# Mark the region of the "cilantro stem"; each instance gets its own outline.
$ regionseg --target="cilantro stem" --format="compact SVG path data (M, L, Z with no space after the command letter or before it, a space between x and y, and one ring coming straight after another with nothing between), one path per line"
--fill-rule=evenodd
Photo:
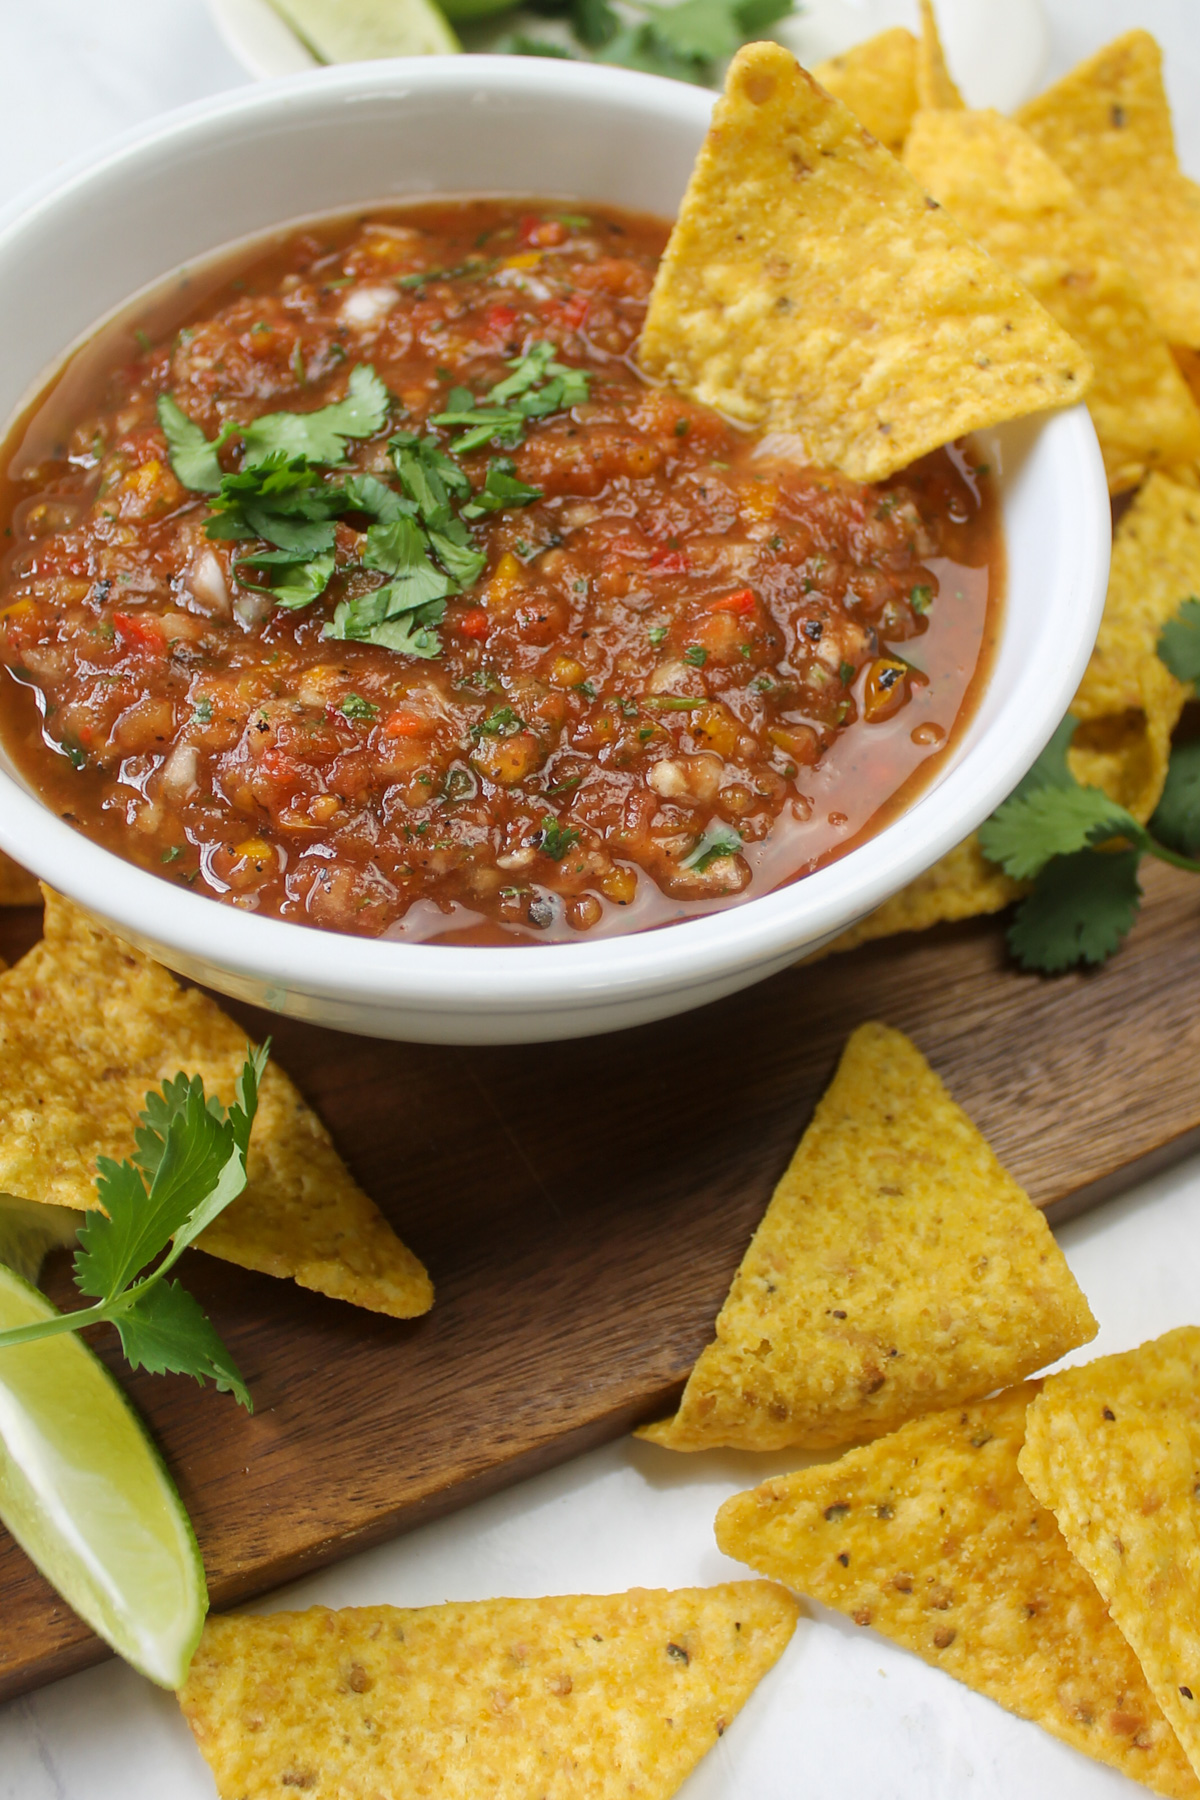
M109 1316L106 1304L102 1303L95 1306L76 1310L0 1332L0 1350L43 1339L80 1329L87 1325L106 1322Z
M1171 850L1147 833L1141 847L1149 853L1171 865L1187 872L1200 874L1200 860L1190 858Z

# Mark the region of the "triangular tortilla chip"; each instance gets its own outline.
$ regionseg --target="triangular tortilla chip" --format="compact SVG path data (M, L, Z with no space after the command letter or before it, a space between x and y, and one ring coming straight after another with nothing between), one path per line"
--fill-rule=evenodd
M1200 1492L1200 1328L1184 1327L1127 1353L1105 1357L1049 1378L1027 1421L1027 1441L1020 1460L1021 1473L1040 1502L1052 1510L1071 1550L1095 1582L1194 1767L1200 1773L1200 1529L1197 1522L1197 1496Z
M905 27L893 27L820 64L811 71L815 79L824 89L848 107L862 126L895 155L900 154L917 106L916 77L916 39Z
M1044 1220L908 1038L882 1024L866 1024L852 1034L839 1065L744 1257L716 1324L716 1340L699 1356L674 1419L643 1429L643 1435L674 1449L829 1447L883 1434L919 1412L968 1400L1033 1372L1095 1335L1096 1323Z
M792 1636L798 1610L794 1598L772 1583L745 1582L704 1589L457 1603L414 1609L379 1607L210 1618L179 1700L224 1800L265 1800L302 1789L333 1800L483 1799L537 1800L570 1795L589 1800L666 1800L721 1735Z
M1156 807L1165 781L1172 733L1191 689L1171 675L1155 650L1162 627L1188 597L1200 594L1200 490L1157 473L1150 477L1121 519L1115 534L1108 593L1096 645L1070 710L1081 720L1068 760L1078 781L1101 786L1144 822Z
M1113 249L1137 277L1159 328L1171 342L1200 348L1200 190L1179 168L1168 101L1162 81L1160 48L1148 32L1136 29L1115 40L1020 110L1016 117L1075 184L1106 227Z
M918 42L915 73L919 109L963 109L965 102L949 71L940 37L932 0L920 0L921 35Z
M1163 336L1155 324L1135 280L1118 257L1112 235L1060 169L1021 127L994 112L923 112L916 117L903 154L907 168L989 254L1028 287L1092 361L1096 373L1088 397L1112 493L1135 487L1151 468L1200 459L1200 412Z
M774 1480L725 1502L717 1517L719 1548L885 1636L1085 1753L1178 1800L1198 1800L1200 1787L1139 1666L1088 1576L1071 1555L1051 1513L1038 1506L1017 1469L1027 1406L1038 1390L1034 1382L966 1408L931 1415L837 1461Z
M639 351L647 373L747 423L793 434L797 456L863 481L878 481L965 432L1083 398L1092 371L1083 354L1025 289L989 260L925 195L913 178L777 44L747 46L735 57L655 281Z
M97 1204L93 1183L97 1156L125 1159L132 1151L134 1128L147 1091L182 1071L201 1074L207 1091L229 1104L246 1049L245 1033L199 990L181 988L165 969L112 935L77 907L46 889L45 938L0 979L0 1190L37 1202L87 1209ZM433 1291L426 1272L346 1170L324 1126L277 1064L270 1062L262 1085L250 1152L248 1189L197 1241L208 1253L379 1312L408 1318L429 1310Z

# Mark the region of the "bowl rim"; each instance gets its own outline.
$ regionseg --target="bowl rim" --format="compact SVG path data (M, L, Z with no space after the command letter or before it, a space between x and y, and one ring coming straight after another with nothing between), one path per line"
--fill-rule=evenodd
M136 940L163 946L176 957L278 990L347 1000L368 1011L403 1007L466 1014L491 1005L515 1014L610 1005L737 977L816 947L922 873L972 831L1003 800L1039 754L1071 702L1088 659L1102 609L1109 550L1107 490L1095 434L1085 405L1044 417L1039 430L1055 430L1080 473L1081 528L1072 545L1075 589L1094 596L1093 615L1052 671L1022 672L1006 705L1009 753L984 773L974 746L887 825L841 859L762 897L655 929L563 944L493 947L421 944L352 936L299 923L254 915L170 884L73 830L20 782L0 768L0 846L54 887ZM603 65L496 56L437 56L321 69L211 96L142 124L110 144L101 156L81 156L0 211L0 261L18 249L22 230L93 186L101 187L162 148L218 136L236 126L372 98L398 103L415 90L508 92L528 101L573 90L582 101L637 101L702 132L714 94L660 77Z

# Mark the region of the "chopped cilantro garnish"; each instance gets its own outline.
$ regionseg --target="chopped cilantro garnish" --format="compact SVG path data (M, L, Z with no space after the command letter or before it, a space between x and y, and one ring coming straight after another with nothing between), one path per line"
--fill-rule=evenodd
M199 696L194 703L192 716L195 721L202 724L211 723L213 716L213 707L211 698L207 696Z
M525 721L519 716L511 706L506 705L496 709L484 719L471 727L471 732L477 739L481 736L510 737L526 729Z
M694 667L700 668L706 664L708 654L706 649L700 644L691 644L684 650L683 657L684 661Z
M909 597L912 610L920 616L927 614L932 603L932 589L927 585L920 584L913 587Z
M508 364L512 372L478 401L463 388L452 391L447 410L433 416L431 423L446 428L468 427L449 446L455 454L466 454L491 442L512 450L523 441L523 430L528 420L542 418L588 400L590 373L555 361L555 344L543 339Z
M1157 644L1157 654L1172 674L1181 681L1193 683L1200 679L1200 600L1193 595L1181 603L1175 616L1164 625Z
M667 635L667 625L653 625L648 628L647 635L650 644L655 647L661 646Z
M854 680L856 672L855 665L847 661L842 661L839 667L839 677L843 684L849 684Z
M573 845L579 842L580 832L573 828L563 828L553 815L546 814L534 840L541 852L555 861L561 861Z
M181 846L172 846L162 851L160 859L161 863L166 864L172 863L183 855L183 850Z
M682 859L682 867L703 873L718 859L736 854L742 849L742 838L734 827L718 820L708 826L688 855Z
M339 710L349 720L359 722L368 722L378 718L379 707L354 692L350 692L342 700Z

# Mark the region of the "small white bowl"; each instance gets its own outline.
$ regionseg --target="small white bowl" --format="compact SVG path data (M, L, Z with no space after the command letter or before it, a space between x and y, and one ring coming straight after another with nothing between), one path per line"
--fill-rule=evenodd
M1098 446L1084 408L1000 430L986 453L1000 471L1009 588L1002 637L989 686L950 766L902 817L838 862L764 898L646 934L508 949L394 943L350 937L241 912L157 878L90 842L48 810L0 756L0 846L174 969L228 994L297 1017L364 1034L437 1042L530 1042L598 1033L674 1014L751 984L819 946L931 865L992 812L1034 760L1070 703L1097 633L1111 543L1108 499ZM713 96L695 88L615 68L518 58L457 57L352 65L217 98L158 122L58 180L0 223L0 418L12 418L68 347L137 290L228 243L290 220L391 198L477 192L570 196L670 216L676 209L707 125Z

